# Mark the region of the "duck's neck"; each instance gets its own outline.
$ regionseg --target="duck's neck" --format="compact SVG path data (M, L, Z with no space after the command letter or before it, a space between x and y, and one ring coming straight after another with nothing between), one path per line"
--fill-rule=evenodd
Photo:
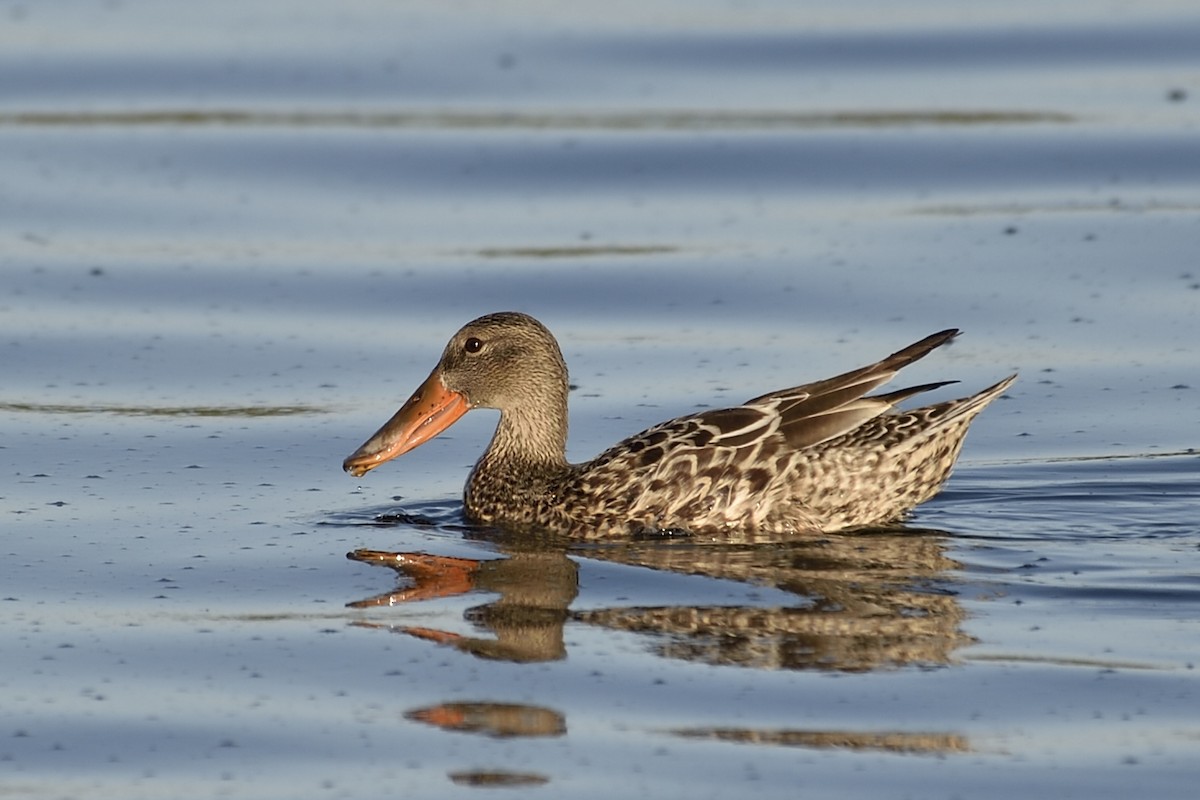
M550 380L529 381L523 396L501 409L501 416L491 444L475 466L467 483L464 497L468 518L482 522L532 522L546 503L553 500L553 485L571 469L565 458L567 430L567 380L563 374Z
M566 419L564 398L560 413L531 415L527 412L503 411L491 444L475 466L465 488L464 498L468 517L480 522L513 521L533 522L537 511L546 500L553 484L571 469L565 458Z
M566 466L567 411L565 389L560 395L544 399L542 403L502 411L497 428L484 460L498 464L516 464L526 467L560 469Z

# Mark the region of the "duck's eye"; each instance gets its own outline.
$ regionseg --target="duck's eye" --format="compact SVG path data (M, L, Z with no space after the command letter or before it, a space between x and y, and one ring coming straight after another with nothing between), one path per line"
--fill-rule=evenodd
M473 337L466 340L464 344L464 350L468 353L474 354L479 352L483 346L483 342L477 338Z

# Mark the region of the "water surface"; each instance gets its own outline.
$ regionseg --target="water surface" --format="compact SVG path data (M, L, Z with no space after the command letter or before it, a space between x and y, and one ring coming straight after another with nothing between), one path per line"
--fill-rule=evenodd
M1196 143L1200 17L1187 3L1155 2L1121 10L1080 3L964 9L957 5L640 3L598 10L515 4L259 3L10 4L0 36L0 308L3 546L0 788L18 797L459 797L489 789L520 796L796 797L1192 796L1200 735L1197 529L1200 152ZM913 382L960 379L937 397L971 392L1017 369L1022 380L976 422L952 483L901 529L776 541L646 540L592 544L504 536L464 524L459 491L495 420L477 411L440 439L357 482L338 467L428 373L448 335L472 316L509 307L534 313L558 334L573 374L571 456L579 460L656 421L859 366L939 328L963 327L964 337L913 368ZM346 560L358 549L410 553L403 565Z

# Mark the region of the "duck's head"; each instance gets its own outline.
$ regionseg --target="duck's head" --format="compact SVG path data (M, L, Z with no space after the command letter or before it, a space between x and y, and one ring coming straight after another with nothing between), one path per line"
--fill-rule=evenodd
M529 429L523 432L532 440L544 435L565 438L567 371L559 346L550 331L533 317L515 311L485 315L463 326L449 341L436 367L392 418L342 463L344 470L357 477L437 436L472 408L492 408Z

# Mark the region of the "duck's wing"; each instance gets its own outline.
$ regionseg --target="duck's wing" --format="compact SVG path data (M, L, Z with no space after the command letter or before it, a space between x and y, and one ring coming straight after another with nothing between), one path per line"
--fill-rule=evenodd
M931 335L872 364L823 380L763 395L749 400L741 409L752 409L777 418L778 429L791 449L796 450L815 445L846 433L887 411L899 402L914 395L946 385L955 381L928 383L870 397L864 395L891 380L901 369L955 338L960 332L956 329L947 329Z
M587 464L580 476L583 491L623 496L635 512L650 509L666 515L710 514L735 519L766 499L762 492L782 485L778 478L791 467L796 451L835 438L884 413L905 398L946 384L929 383L871 397L863 395L891 379L899 370L952 339L959 331L951 329L934 334L873 364L828 379L763 395L737 407L709 410L667 421L622 441Z

